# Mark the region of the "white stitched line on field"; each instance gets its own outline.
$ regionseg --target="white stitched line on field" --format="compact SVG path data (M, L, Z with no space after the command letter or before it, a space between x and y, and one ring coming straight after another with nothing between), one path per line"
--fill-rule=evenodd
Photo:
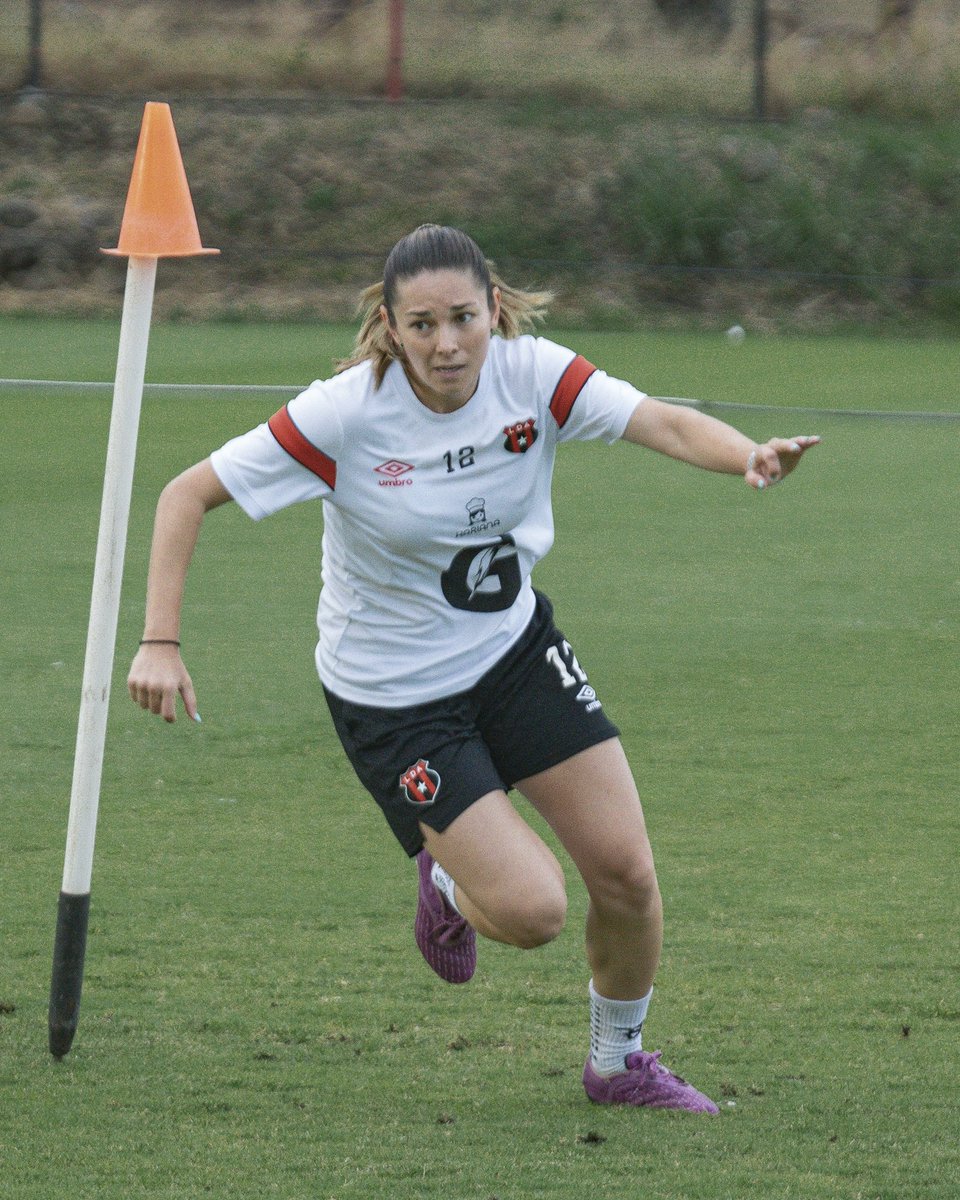
M667 402L702 409L735 410L758 412L808 415L814 417L868 418L884 420L953 421L960 420L960 412L857 410L755 404L751 403L692 399L677 397L653 397ZM256 394L285 394L293 397L303 390L305 385L145 383L144 392L175 392ZM110 382L21 379L0 379L0 387L89 390L111 390L115 384Z
M846 409L767 405L742 402L734 402L690 399L675 397L654 397L667 402L684 405L700 409L738 410L771 413L805 414L811 416L858 417L879 419L935 421L944 420L949 421L960 420L960 412L945 412L865 410L850 410Z
M283 393L293 396L304 390L305 385L210 384L144 383L144 391L240 392ZM0 387L11 387L92 390L112 390L114 386L113 382L101 381L80 381L17 379L0 379Z

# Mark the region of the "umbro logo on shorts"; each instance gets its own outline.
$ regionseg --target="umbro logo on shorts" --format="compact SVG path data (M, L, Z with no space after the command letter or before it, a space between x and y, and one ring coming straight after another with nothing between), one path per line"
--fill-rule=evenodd
M399 783L407 801L417 806L431 805L435 802L441 783L441 778L438 772L430 767L428 760L420 759L416 763L401 774Z

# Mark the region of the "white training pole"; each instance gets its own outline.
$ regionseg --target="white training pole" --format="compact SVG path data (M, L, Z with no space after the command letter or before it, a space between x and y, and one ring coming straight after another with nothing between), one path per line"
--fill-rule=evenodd
M76 895L90 891L93 852L130 504L157 264L157 258L130 258L128 263L98 537L72 787L62 891Z
M59 1059L69 1051L77 1026L88 925L93 855L127 531L157 263L157 257L129 257L125 289L87 639L63 877L59 899L49 1014L50 1051Z
M219 254L218 250L202 246L170 109L167 103L146 103L117 247L103 252L128 259L90 615L62 885L57 916L48 1022L51 1052L59 1059L69 1051L77 1025L89 913L93 854L132 484L158 258Z

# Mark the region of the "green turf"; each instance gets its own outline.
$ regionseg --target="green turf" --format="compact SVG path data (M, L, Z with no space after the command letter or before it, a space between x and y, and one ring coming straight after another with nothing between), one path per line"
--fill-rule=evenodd
M205 723L167 727L128 704L122 681L140 626L150 520L157 492L170 475L273 410L277 397L148 396L144 404L95 864L91 924L80 1025L73 1051L58 1064L46 1052L46 1011L110 396L1 389L2 459L0 926L0 1193L22 1200L207 1196L499 1200L617 1198L948 1200L956 1194L960 943L957 870L958 600L956 486L960 423L734 413L751 436L818 431L825 438L795 478L763 495L622 445L565 447L556 474L558 544L537 574L604 702L620 724L644 797L666 903L666 948L646 1041L723 1106L718 1120L590 1107L578 1084L585 1044L582 893L572 873L569 928L553 945L527 955L484 943L477 978L464 990L436 982L412 947L413 872L347 768L326 721L311 662L321 512L307 505L255 526L233 508L211 515L191 578L183 638ZM959 351L948 343L749 339L739 350L707 337L579 337L577 348L653 391L786 406L955 410ZM295 382L323 373L350 333L289 327L155 328L149 379ZM118 329L107 324L0 322L0 375L112 379Z

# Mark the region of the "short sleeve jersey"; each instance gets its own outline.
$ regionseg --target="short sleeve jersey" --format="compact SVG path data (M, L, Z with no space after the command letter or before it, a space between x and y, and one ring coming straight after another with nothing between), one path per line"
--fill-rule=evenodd
M256 520L299 501L323 500L322 585L318 611L317 669L324 685L348 702L399 708L441 698L470 688L520 637L534 610L531 571L553 544L551 485L557 444L570 439L619 439L642 395L629 384L609 377L572 351L547 340L526 336L514 339L492 338L475 395L456 412L440 414L420 403L399 363L391 364L379 389L369 362L313 384L261 426L227 443L210 457L214 469L231 496Z

